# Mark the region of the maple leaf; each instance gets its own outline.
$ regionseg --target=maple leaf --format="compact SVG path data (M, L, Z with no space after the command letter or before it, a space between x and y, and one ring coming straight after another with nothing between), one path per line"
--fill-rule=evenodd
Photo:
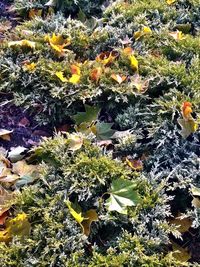
M95 134L97 139L100 140L106 140L110 139L113 135L115 131L116 130L114 130L110 128L113 126L113 123L109 123L101 122L98 121L94 126L92 129L93 133Z
M72 116L72 117L77 125L79 125L84 122L85 123L92 123L92 122L97 120L100 109L101 108L93 106L85 105L84 104L85 110L85 112L78 112L76 115Z
M111 52L103 52L96 57L96 61L101 63L106 66L109 65L117 58L118 54L117 52L113 51Z
M109 193L110 195L109 199L107 200L106 204L108 211L116 211L119 213L123 214L127 214L127 207L130 206L134 206L140 202L140 200L139 196L137 192L137 185L135 181L132 181L119 178L119 179L114 180L111 185L111 189Z
M0 138L4 140L9 141L11 140L10 135L13 131L8 130L4 129L0 129Z
M71 43L71 42L70 38L63 38L63 36L59 34L57 36L54 32L51 38L48 34L44 38L45 41L49 42L50 46L52 47L54 51L60 55L63 55L67 50L64 48L70 45Z
M81 211L81 207L77 204L79 203L73 203L68 200L67 199L66 203L68 207L71 214L74 218L80 225L82 228L83 234L86 234L84 235L89 236L90 232L91 223L95 221L98 221L98 216L95 210L93 209L91 209L87 211L84 213Z
M10 209L11 206L15 203L16 193L11 192L11 193L6 190L2 187L0 185L0 216L5 212Z

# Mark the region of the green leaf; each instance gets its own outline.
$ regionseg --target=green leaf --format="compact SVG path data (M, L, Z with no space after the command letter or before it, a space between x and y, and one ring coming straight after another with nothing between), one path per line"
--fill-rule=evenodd
M200 188L194 187L191 189L191 191L193 195L193 196L197 196L200 197Z
M86 105L85 106L85 112L79 112L75 115L73 116L72 117L76 124L78 125L84 122L92 123L92 122L97 120L99 111L101 110L99 109L101 108L92 106Z
M136 182L131 181L122 179L118 179L113 181L111 187L111 191L109 192L110 196L106 204L108 211L116 211L119 213L123 214L127 214L127 207L130 206L134 206L140 202L141 201L138 195L136 187L138 187L137 186Z
M115 131L112 129L111 128L113 125L113 123L98 122L96 125L96 136L98 140L107 140L111 138Z

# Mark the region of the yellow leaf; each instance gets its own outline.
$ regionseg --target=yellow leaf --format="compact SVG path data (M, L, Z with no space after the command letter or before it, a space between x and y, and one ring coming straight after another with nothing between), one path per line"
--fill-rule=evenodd
M125 75L121 76L118 74L112 74L111 77L113 79L120 84L126 80L127 76L123 76Z
M116 58L118 55L118 53L114 51L110 52L103 52L96 57L96 61L101 63L106 66L111 64Z
M65 76L64 78L64 73L62 71L58 71L54 74L63 82L67 82L68 80Z
M198 125L194 120L193 118L187 120L183 119L178 119L178 122L182 129L181 130L180 134L181 134L183 138L186 138L191 134L197 131L198 127Z
M138 160L134 159L130 159L126 158L126 161L129 167L131 167L133 170L138 171L142 171L143 169L143 164L141 160L139 158Z
M133 49L131 47L127 47L123 49L123 53L128 56L129 56L133 53Z
M22 236L29 235L31 226L28 220L28 218L26 214L24 213L19 213L15 218L11 219L6 222L6 227L7 231L11 233L12 236Z
M30 72L33 72L35 69L37 65L36 63L32 62L33 63L29 63L24 65L24 69Z
M134 71L138 71L138 61L133 54L132 56L131 54L130 58L130 62L131 66Z
M166 1L168 5L171 5L177 1L175 0L168 0Z
M82 212L80 211L80 207L78 206L74 207L75 205L68 200L67 199L66 203L68 207L71 214L78 223L81 224L84 219L83 215L82 217ZM77 209L79 209L79 211L75 211L75 207Z
M48 42L55 52L56 52L60 55L61 55L65 52L68 50L64 49L66 47L70 45L71 44L71 40L68 38L64 39L62 35L56 35L54 32L51 38L49 35L45 36L44 40Z
M83 217L80 206L76 203L76 204L71 203L68 199L66 202L66 203L68 207L71 214L74 218L80 225L82 228L83 234L86 234L84 235L89 236L90 232L91 223L95 221L98 221L98 216L95 210L93 209L91 209L85 212Z
M4 129L0 129L0 138L4 140L9 141L11 140L10 135L13 131L8 130Z
M38 10L39 9L30 9L28 14L28 18L31 19L35 18L37 16L41 17L42 15L42 9Z
M81 76L76 74L73 74L71 78L69 80L70 83L75 84L79 83L80 79Z
M28 48L35 49L35 42L30 41L23 39L25 40L17 41L12 41L8 42L8 47L16 47L16 46Z
M134 33L134 37L136 41L137 40L144 36L151 35L152 34L152 30L148 27L146 26L145 25L141 31L137 31Z

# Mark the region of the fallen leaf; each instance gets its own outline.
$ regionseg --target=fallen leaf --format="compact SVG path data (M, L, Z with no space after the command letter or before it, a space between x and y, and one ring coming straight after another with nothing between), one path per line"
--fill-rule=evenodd
M181 233L187 232L192 225L192 221L191 219L187 217L185 218L181 218L181 214L179 213L177 217L173 219L169 219L170 224L173 224L179 227L176 229Z
M68 136L69 144L69 150L75 151L80 149L82 147L83 143L83 136L80 134L76 134L77 133L73 134L69 134Z
M71 70L72 75L73 74L80 75L81 73L80 67L74 64L70 66Z
M192 109L192 104L189 102L184 102L182 106L182 112L183 118L187 120L190 119L191 119L191 113L193 112Z
M30 121L25 117L23 118L19 121L18 126L22 127L26 127L30 125Z
M0 138L6 141L10 141L11 140L10 135L13 131L8 130L4 129L0 129Z
M137 192L137 185L135 181L132 181L119 178L119 179L114 180L111 185L111 189L108 193L110 194L110 196L106 203L106 208L107 206L108 211L116 211L119 213L127 215L127 207L130 206L134 206L140 202L140 200L139 196Z
M10 212L6 211L0 216L0 226L5 224L6 219L8 218L9 213Z
M197 131L198 127L198 124L192 119L187 120L183 119L178 119L178 122L182 129L181 130L180 134L181 134L183 138L186 138L191 134Z
M64 78L64 74L63 71L58 71L54 74L61 80L59 81L66 82L69 80L65 77Z
M69 80L70 83L74 84L78 84L80 80L81 76L76 74L73 74L71 78Z
M20 176L19 180L17 181L16 186L19 187L26 185L33 182L38 178L39 172L39 167L36 165L31 165L27 164L25 160L24 160L13 163L13 170L12 168L13 173L14 173Z
M98 216L96 212L97 211L93 209L89 209L91 210L86 211L84 215L84 219L81 224L81 225L83 229L83 233L87 236L89 236L90 232L90 230L92 222L98 221Z
M24 64L24 70L25 70L31 73L35 71L37 64L33 62L32 63Z
M120 84L126 80L127 76L122 75L121 77L119 74L112 74L111 77L113 79L117 82L119 83L117 84Z
M171 5L177 1L175 0L168 0L166 1L168 5Z
M30 19L34 19L36 17L41 17L42 15L42 9L35 9L33 8L29 10L28 14L28 18Z
M93 69L90 74L90 77L92 81L98 82L102 74L102 68L100 67Z
M79 205L77 204L79 203L73 203L68 200L67 199L66 203L68 207L71 214L74 218L80 225L82 228L83 234L86 234L84 235L89 236L90 232L90 229L92 222L97 221L98 221L98 216L95 210L93 209L91 209L87 211L83 214Z
M24 40L18 41L12 41L8 42L8 46L9 48L12 47L17 47L28 48L35 49L36 43L25 39Z
M16 162L24 158L25 155L24 155L27 150L27 148L19 146L18 147L12 148L10 152L8 153L8 157L12 163Z
M119 55L114 51L110 52L103 52L96 57L96 61L101 63L106 66L110 65L117 57Z
M92 123L92 122L97 120L99 112L100 112L100 108L98 107L86 105L84 105L85 109L85 112L78 112L76 115L72 116L73 119L77 125L79 125L84 122L85 123Z
M193 197L192 204L192 206L196 208L200 208L200 199L197 197Z
M49 35L46 35L44 39L44 40L48 42L49 42L50 46L52 47L54 51L60 55L63 55L67 50L64 48L70 45L71 43L71 42L70 38L63 38L63 36L59 34L57 36L54 32L51 38Z
M186 262L191 258L191 254L189 253L187 248L183 248L179 245L176 243L172 241L171 242L173 250L173 257L180 261L181 262Z
M116 130L111 129L111 128L113 125L113 123L109 123L101 122L98 121L94 126L95 127L91 128L92 132L96 135L97 140L106 140L110 139L113 135L115 131Z
M149 27L145 26L144 26L142 30L138 31L135 32L134 35L135 40L139 40L140 38L144 36L151 35L152 33L152 31Z
M135 171L142 171L143 169L143 164L141 160L140 159L136 160L138 159L130 159L126 158L126 161L129 167Z
M175 39L177 41L179 41L184 39L187 37L182 33L183 32L178 30L174 32L170 32L169 35Z
M128 58L130 58L130 62L131 66L134 71L138 71L138 60L134 57L136 56L132 55Z
M127 47L123 49L123 53L128 56L129 56L133 54L133 49L131 47Z
M0 216L5 212L10 209L10 208L14 203L16 195L15 193L11 192L11 193L6 190L2 187L0 185Z

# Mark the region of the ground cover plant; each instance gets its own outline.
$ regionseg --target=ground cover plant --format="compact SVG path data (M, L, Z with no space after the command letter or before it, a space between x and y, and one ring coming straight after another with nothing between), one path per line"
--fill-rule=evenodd
M49 1L37 0L31 1L15 0L10 2L0 1L4 10L0 20L0 92L1 96L0 121L0 139L1 143L0 158L0 262L2 267L13 266L139 266L200 266L200 227L200 85L199 81L200 69L200 0L150 0L89 1L81 0L63 1L55 0Z

